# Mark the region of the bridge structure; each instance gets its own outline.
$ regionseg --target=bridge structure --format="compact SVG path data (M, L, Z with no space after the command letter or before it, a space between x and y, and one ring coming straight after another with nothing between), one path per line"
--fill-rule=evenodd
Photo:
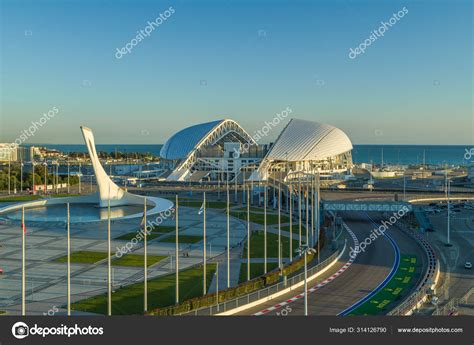
M322 200L322 209L325 211L352 211L375 212L397 212L402 210L405 212L413 210L413 206L410 203L402 201L356 201L342 200L334 201Z

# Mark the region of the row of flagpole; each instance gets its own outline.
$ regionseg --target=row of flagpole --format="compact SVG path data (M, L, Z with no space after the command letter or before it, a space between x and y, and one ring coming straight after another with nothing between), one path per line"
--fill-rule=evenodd
M320 229L319 208L320 199L319 176L317 181L311 180L311 192L309 192L309 185L304 193L306 200L306 244L309 245L309 201L311 193L311 218L312 244L315 245L315 237L319 238ZM107 314L112 316L112 307L111 246L111 206L109 198L107 206L108 210L107 229L107 272L108 276L107 287L108 302L107 307ZM175 207L175 303L179 304L179 198L176 194ZM148 254L147 241L147 199L145 196L143 217L142 221L144 237L144 311L148 312L148 267L147 258ZM71 272L70 207L68 202L67 207L67 315L71 315ZM203 215L203 294L207 294L207 274L206 229L206 193L203 192L203 203L198 213ZM26 290L25 251L25 235L26 231L25 218L25 210L23 206L22 214L22 315L26 314L25 296ZM247 187L247 280L251 280L251 252L250 203L251 189ZM231 287L230 270L230 205L229 186L227 183L227 200L226 207L227 229L227 288ZM278 188L278 266L281 270L283 266L281 232L281 184ZM264 273L267 273L267 214L268 194L267 185L264 189ZM293 215L293 208L292 185L290 184L287 190L290 196L289 213L290 211L289 223L290 236L289 247L290 251L289 256L291 262L293 258L293 225L292 221ZM301 248L302 240L302 203L301 182L299 179L298 186L299 243ZM319 240L317 240L318 249L317 253L319 262ZM218 280L218 271L216 275Z

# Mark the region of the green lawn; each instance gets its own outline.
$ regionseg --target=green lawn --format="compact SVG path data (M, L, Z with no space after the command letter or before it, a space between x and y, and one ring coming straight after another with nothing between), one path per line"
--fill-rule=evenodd
M153 226L151 232L154 233L166 233L173 232L176 230L175 226L165 226L159 225L161 226Z
M199 242L203 240L203 236L183 235L179 235L179 243L195 243ZM169 236L159 240L159 242L170 243L175 243L175 236Z
M117 259L113 261L112 260L113 265L124 266L134 266L143 267L144 265L144 255L131 254L127 254ZM150 266L166 258L166 256L148 255L147 258L147 266Z
M107 258L107 253L103 252L79 251L71 253L71 263L81 263L92 264ZM112 253L112 265L117 266L143 266L143 261L144 256L135 254L127 254L119 258L114 260L115 257ZM148 255L147 265L149 266L164 259L166 257L162 256ZM67 261L67 255L54 260L57 262L66 263Z
M76 252L72 252L71 255L71 263L85 263L92 264L101 260L103 260L107 258L107 253L105 252L100 252L82 251L78 251ZM59 258L54 261L58 262L67 262L67 255Z
M416 256L412 255L401 255L401 260L400 265L394 276L383 289L373 296L372 298L361 305L348 315L375 315L388 313L389 309L388 306L394 302L399 302L408 292L416 282L414 278L416 274L418 264Z
M263 230L258 232L254 232L251 236L250 245L250 254L251 258L264 258L264 234ZM276 258L278 257L278 236L279 235L267 232L267 257ZM289 257L289 238L281 235L282 249L282 253L283 257ZM299 240L293 240L293 257L296 254L299 246ZM244 247L243 256L246 257L247 249L247 241Z
M148 241L156 238L162 235L168 233L176 231L174 226L158 226L156 227L152 227L151 231L147 237ZM120 236L114 239L120 240L129 241L136 237L139 233L139 231L135 231L137 232L131 232Z
M143 305L144 291L143 282L117 289L112 296L112 315L122 315L143 314ZM175 274L170 274L165 276L159 277L148 281L148 309L150 310L175 304ZM203 267L197 267L180 272L180 302L203 294ZM86 299L72 304L71 309L102 314L107 314L107 294ZM215 264L207 264L206 286L209 287L215 273Z
M264 208L262 207L257 207L251 206L250 208L250 212L258 213L262 213L264 212ZM243 212L247 212L247 207L245 206L246 207L242 207L234 209L234 211ZM269 212L273 212L273 210L269 207L267 207L267 216Z
M299 223L297 222L292 224L292 231L293 235L299 234ZM306 238L306 229L305 225L302 225L302 234L303 242ZM290 231L290 226L288 225L284 226L282 226L281 229L283 231Z
M20 196L13 196L2 198L0 198L0 202L17 202L30 201L42 199L42 196L36 195L24 195Z
M138 232L132 232L120 236L114 239L119 240L130 241L138 235ZM147 240L152 240L158 237L163 235L163 233L157 233L153 232L148 235L147 236Z
M250 216L250 221L259 224L263 225L264 223L264 214L262 213L252 213L251 211ZM274 214L267 214L267 225L279 224L278 223L278 215ZM230 212L231 216L247 221L247 213L245 212L233 211ZM288 223L289 221L289 217L285 215L281 214L280 217L280 221L283 225L283 223Z
M264 274L264 263L251 263L250 268L250 273L251 279L261 276ZM239 283L241 283L247 281L247 265L246 263L242 263L240 268L239 279ZM271 263L267 263L267 272L269 272L277 268L278 264L273 262Z

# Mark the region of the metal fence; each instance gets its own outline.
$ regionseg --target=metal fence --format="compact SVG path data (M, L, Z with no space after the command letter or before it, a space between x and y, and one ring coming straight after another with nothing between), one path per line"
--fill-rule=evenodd
M456 310L459 306L464 304L468 304L470 298L474 293L474 287L473 287L463 296L460 298L455 298L451 300L444 306L440 308L436 308L432 315L437 315L435 316L444 315L448 315L452 312Z
M180 314L183 315L208 316L225 312L254 302L270 296L283 290L294 286L304 280L304 272L303 272L280 282L275 284L231 300L225 301L210 307L201 308L186 313ZM326 267L337 258L340 253L344 252L346 244L342 250L337 250L322 262L308 269L308 278L309 278Z

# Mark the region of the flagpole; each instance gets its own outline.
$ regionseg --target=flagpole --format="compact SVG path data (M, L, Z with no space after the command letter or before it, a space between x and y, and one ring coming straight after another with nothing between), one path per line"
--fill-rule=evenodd
M315 207L315 192L314 174L312 175L311 186L311 230L312 246L310 247L314 247L315 241L314 221L315 211L314 213Z
M264 272L266 275L267 271L267 182L265 182L264 197Z
M317 248L318 254L318 265L320 261L320 175L318 170L317 181L317 186L316 205L316 215L317 223L316 221L317 237L317 242L318 250Z
M111 300L112 296L111 279L111 214L110 193L110 187L109 185L108 204L108 217L107 230L108 252L108 316L112 316L112 305Z
M290 235L290 262L292 262L293 258L293 254L292 241L293 243L292 231L293 223L292 225L293 212L292 208L293 208L292 188L292 187L291 183L290 181L289 188L289 193L288 191L289 197L289 213L290 217L289 221Z
M230 288L230 212L229 187L227 184L227 207L226 205L227 211L227 287Z
M25 264L25 234L26 230L25 223L25 214L24 205L22 208L22 316L26 316L25 292L26 285Z
M251 190L249 187L247 195L247 279L249 282L250 278L250 196Z
M203 215L204 219L203 224L203 295L206 295L207 290L206 285L206 234L206 194L204 191L203 196L203 207L204 205L203 211Z
M145 196L144 201L144 218L143 216L144 224L144 312L147 312L148 308L147 287L147 199Z
M302 228L301 209L301 183L300 176L298 176L298 205L299 211L298 209L299 217L299 245L301 248L302 242Z
M279 183L278 188L278 264L280 271L282 267L282 261L281 242L281 186Z
M176 225L175 238L176 242L175 249L175 253L176 259L175 257L176 273L176 282L175 299L175 303L178 304L179 302L179 261L178 257L179 253L179 235L178 237L179 229L179 211L178 196L176 193Z
M305 213L306 211L306 243L309 247L309 186L307 182L306 184L306 205L305 209L306 207Z
M71 251L70 242L70 205L71 204L67 203L67 315L70 316L71 314L71 298L70 300L71 294L71 265L70 255Z

